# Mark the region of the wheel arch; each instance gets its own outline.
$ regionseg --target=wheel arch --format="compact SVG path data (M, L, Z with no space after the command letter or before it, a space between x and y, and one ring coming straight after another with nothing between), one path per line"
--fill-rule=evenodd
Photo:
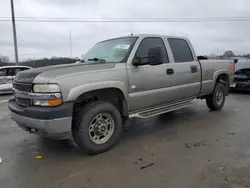
M229 74L227 70L221 70L216 72L215 71L213 82L213 89L215 88L216 84L216 83L220 82L224 84L226 89L226 95L228 95L229 89Z
M85 92L82 93L78 95L78 96L74 101L74 113L77 108L80 108L85 105L92 101L103 101L108 102L115 106L119 111L121 115L121 116L125 117L128 116L128 109L129 109L128 105L128 101L127 101L125 96L121 89L114 87L111 87L107 88L101 88Z

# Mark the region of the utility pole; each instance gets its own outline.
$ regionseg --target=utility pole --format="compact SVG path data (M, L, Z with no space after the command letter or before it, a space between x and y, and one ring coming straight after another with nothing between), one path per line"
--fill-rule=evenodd
M72 44L71 31L69 31L70 45L70 56L72 59Z
M18 60L18 53L17 42L16 29L15 20L14 5L13 0L10 0L11 6L12 21L13 35L14 44L15 58L16 63L17 65L19 61Z

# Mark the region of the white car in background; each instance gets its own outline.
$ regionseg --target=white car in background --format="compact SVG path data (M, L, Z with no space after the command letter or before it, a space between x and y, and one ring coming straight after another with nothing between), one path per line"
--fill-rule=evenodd
M12 83L15 77L15 76L18 72L30 69L32 69L31 67L25 66L2 66L4 67L0 67L0 94L6 94L11 93L13 92L12 87L13 89Z

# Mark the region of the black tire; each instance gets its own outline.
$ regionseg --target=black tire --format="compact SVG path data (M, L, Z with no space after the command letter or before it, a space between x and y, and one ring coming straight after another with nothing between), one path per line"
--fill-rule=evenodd
M219 82L217 82L215 87L213 93L206 97L206 103L209 109L213 111L216 111L221 110L224 105L226 97L226 89L224 84ZM218 90L222 91L223 95L222 93L222 101L220 102L218 102L216 98L216 94L218 91Z
M73 121L73 127L72 129L73 137L76 143L83 151L93 155L101 153L106 151L113 147L117 142L120 137L122 130L122 119L120 113L116 107L109 103L100 101L94 101L86 105L80 110L78 112L75 117ZM91 140L91 135L89 135L89 128L93 119L94 118L100 114L100 113L104 113L109 115L112 119L114 123L114 127L113 132L108 140L104 143L98 144Z

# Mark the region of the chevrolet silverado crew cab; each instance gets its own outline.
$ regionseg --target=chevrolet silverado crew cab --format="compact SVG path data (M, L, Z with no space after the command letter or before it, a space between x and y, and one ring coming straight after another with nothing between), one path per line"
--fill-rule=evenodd
M111 148L118 140L121 134L124 122L130 117L146 118L185 107L193 103L195 99L205 99L209 110L219 110L223 107L234 72L234 64L229 60L199 60L189 40L185 38L156 35L134 35L106 40L98 43L83 56L82 63L44 67L18 73L13 83L14 98L9 101L9 107L12 118L19 126L25 130L38 135L58 139L66 139L72 136L79 147L90 154L95 154L103 152Z

